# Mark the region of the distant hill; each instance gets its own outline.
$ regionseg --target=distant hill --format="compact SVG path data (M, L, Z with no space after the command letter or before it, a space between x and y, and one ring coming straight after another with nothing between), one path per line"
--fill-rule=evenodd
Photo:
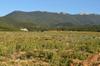
M8 14L8 15L1 17L0 18L0 30L6 30L4 31L9 30L7 31L12 30L10 31L20 30L22 28L26 28L30 31L41 30L85 30L96 31L100 31L100 15L92 14L82 14L84 15L80 14L72 15L70 14L60 13L44 12L39 11L27 12L19 11L15 11L13 12Z

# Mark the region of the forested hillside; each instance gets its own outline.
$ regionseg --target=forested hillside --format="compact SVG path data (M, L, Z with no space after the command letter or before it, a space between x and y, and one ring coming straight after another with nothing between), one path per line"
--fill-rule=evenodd
M22 28L26 28L30 31L39 31L43 30L41 31L48 30L73 30L77 31L75 30L82 31L100 31L100 15L92 14L79 14L73 15L65 13L59 13L45 12L39 11L27 12L19 11L15 11L11 13L9 13L9 14L2 17L0 17L0 30L9 30L7 31L11 30L9 31L20 30Z

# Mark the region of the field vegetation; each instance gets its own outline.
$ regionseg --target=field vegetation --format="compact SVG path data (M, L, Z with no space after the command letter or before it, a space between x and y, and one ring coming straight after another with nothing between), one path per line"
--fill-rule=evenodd
M73 62L73 60L77 62L80 61L80 62L85 60L90 56L94 54L96 54L100 53L100 33L98 32L86 32L68 31L46 31L42 32L0 32L0 66L71 66ZM74 65L76 66L80 65L78 64ZM93 63L95 64L97 63ZM98 65L94 65L96 66ZM79 61L76 61L77 60ZM93 64L91 65L92 66Z

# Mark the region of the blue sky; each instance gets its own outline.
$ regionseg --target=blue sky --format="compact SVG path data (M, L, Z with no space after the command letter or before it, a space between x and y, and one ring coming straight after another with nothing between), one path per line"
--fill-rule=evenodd
M100 0L0 0L0 16L2 16L11 12L15 10L28 11L42 11L57 12L63 12L70 13L74 14L82 12L93 13L99 13L100 15Z

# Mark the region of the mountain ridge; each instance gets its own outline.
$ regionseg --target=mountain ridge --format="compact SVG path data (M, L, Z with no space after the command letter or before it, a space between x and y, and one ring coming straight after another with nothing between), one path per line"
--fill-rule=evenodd
M17 29L24 28L26 28L30 30L31 31L43 29L70 29L78 27L79 28L80 26L82 30L83 26L85 28L86 26L85 25L91 26L98 25L96 26L100 25L100 15L98 14L99 15L95 14L85 14L81 15L83 14L79 14L71 15L73 14L64 13L60 12L62 13L57 13L42 11L34 11L30 12L20 11L14 11L2 17L0 17L0 24L4 23L9 25L8 26L8 27L12 26ZM7 26L2 26L5 27Z

